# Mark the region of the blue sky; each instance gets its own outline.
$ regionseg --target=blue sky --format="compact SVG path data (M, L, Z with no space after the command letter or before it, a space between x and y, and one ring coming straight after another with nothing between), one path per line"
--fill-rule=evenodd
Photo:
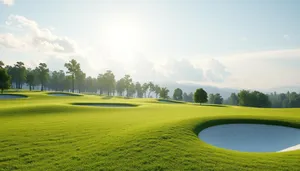
M171 81L183 83L188 83L237 88L256 89L299 86L300 82L297 75L300 71L300 11L300 1L279 0L225 1L163 1L145 0L137 1L115 0L109 1L93 0L56 0L50 1L22 0L0 0L0 59L9 65L19 61L25 61L28 67L33 67L39 62L48 62L51 70L63 68L63 63L74 57L81 62L83 70L89 75L95 76L107 69L112 69L119 78L126 73L131 74L136 80Z

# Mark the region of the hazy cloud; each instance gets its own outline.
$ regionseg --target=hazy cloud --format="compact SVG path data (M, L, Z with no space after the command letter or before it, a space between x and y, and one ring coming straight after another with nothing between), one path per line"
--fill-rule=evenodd
M1 45L7 48L13 48L11 49L18 48L24 48L26 47L26 43L21 40L13 35L14 34L8 33L3 33L5 34L0 34L0 45Z
M9 15L7 22L6 20L6 25L17 28L21 29L23 31L27 38L25 39L22 37L13 36L7 37L12 41L7 41L3 43L2 44L2 45L17 48L19 43L16 42L23 42L20 44L25 44L26 46L36 50L45 52L62 53L77 53L77 45L75 41L67 37L59 36L54 34L50 29L46 28L41 28L37 22L33 20L27 19L26 17L17 15ZM16 46L15 44L11 43L16 43Z
M208 63L208 70L206 70L205 75L206 81L217 82L223 82L230 74L227 70L225 66L222 63L215 59L210 59Z
M0 0L0 3L4 3L2 4L10 6L14 4L14 0Z

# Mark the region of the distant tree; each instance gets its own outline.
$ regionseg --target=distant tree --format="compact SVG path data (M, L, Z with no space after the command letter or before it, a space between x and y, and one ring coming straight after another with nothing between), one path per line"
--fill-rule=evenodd
M199 89L198 88L194 94L194 100L196 103L200 103L201 106L201 103L206 103L207 101L207 97L208 99L206 91L204 89L200 88Z
M17 85L17 75L16 68L12 66L6 65L5 69L6 69L8 74L11 78L10 77L10 82L11 88L18 88L16 87ZM15 87L13 86L14 84L15 82Z
M239 105L241 106L258 107L268 107L270 106L270 102L267 95L264 94L258 91L255 91L251 92L247 90L242 90L238 93L238 97Z
M221 95L218 93L216 94L209 94L208 103L213 104L222 104L223 103L223 99Z
M35 70L31 70L29 67L27 70L27 75L26 82L29 87L30 91L31 91L34 86L36 82L36 75Z
M209 94L208 99L208 103L213 104L214 104L214 94Z
M126 96L129 97L130 95L130 91L129 93L130 89L129 91L130 87L131 85L132 87L132 77L131 79L130 75L125 75L124 78L124 84L126 91Z
M126 97L134 97L134 96L136 92L135 84L133 83L131 83L128 90L128 96Z
M87 91L91 93L91 92L93 93L97 93L98 87L98 82L96 78L93 78L89 76L90 77L87 77L85 81L86 83L86 87Z
M155 85L155 94L157 99L159 94L161 90L161 89L159 85Z
M65 65L64 65L68 70L68 72L66 73L71 74L72 82L72 91L74 94L75 88L75 75L80 69L80 64L74 59L73 59L68 62L70 63L65 63Z
M115 91L115 77L112 71L108 70L107 70L105 74L103 75L104 87L105 91L106 91L108 96L110 96L113 91L114 89Z
M165 99L169 98L168 94L169 92L169 91L166 87L162 87L164 88L161 88L160 94L160 98Z
M72 77L73 76L69 75L68 76L67 75L63 81L63 90L67 90L69 92L72 88Z
M141 84L138 82L136 82L135 87L138 99L139 98L143 98L143 92Z
M232 105L238 105L239 104L238 97L235 93L231 93L230 97L229 98L229 104Z
M38 73L38 77L41 85L41 91L43 91L47 82L49 78L49 69L47 68L47 64L43 63L40 63L38 67L36 69Z
M22 89L22 86L23 84L26 80L26 69L23 62L17 62L14 66L15 71L14 74L16 86L17 89Z
M99 94L102 95L104 91L105 85L105 81L104 74L99 74L97 78L97 84L99 88Z
M146 95L148 88L149 90L149 85L146 83L145 82L142 86L142 90L145 98L147 97Z
M122 78L116 82L116 90L119 96L123 96L123 94L126 88L125 86L125 82L124 78Z
M148 99L153 91L154 93L155 91L155 85L151 82L149 82L148 85L149 89L148 94Z
M85 83L86 75L83 71L79 70L75 73L75 76L77 84L77 88L79 93L84 89L85 85Z
M1 93L3 93L4 89L8 89L10 86L10 76L8 74L6 69L2 67L4 66L2 65L0 69L0 85Z
M183 100L183 92L180 88L176 88L174 91L173 95L173 99L176 100Z

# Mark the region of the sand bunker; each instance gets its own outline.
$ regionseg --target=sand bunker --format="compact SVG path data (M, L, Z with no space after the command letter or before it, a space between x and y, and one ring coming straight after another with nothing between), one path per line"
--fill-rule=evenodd
M87 106L102 107L118 108L129 107L137 107L137 105L124 103L73 103L73 105Z
M212 145L223 148L240 151L251 152L281 152L295 150L300 149L300 129L293 128L289 127L270 125L258 124L223 124L225 125L220 125L209 127L201 131L198 136L200 139Z
M82 96L78 94L66 93L48 93L49 96Z
M158 99L158 102L165 103L175 104L177 103L181 104L179 103L184 103L184 102L172 100L160 99Z
M0 94L0 99L15 99L26 98L28 97L24 95L12 94Z

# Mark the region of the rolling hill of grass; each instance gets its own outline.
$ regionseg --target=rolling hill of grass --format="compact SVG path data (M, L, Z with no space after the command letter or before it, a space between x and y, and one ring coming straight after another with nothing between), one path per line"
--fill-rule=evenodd
M201 129L211 125L230 122L252 122L280 124L300 128L300 109L263 109L238 107L200 106L192 104L168 104L160 103L153 99L139 99L105 98L93 95L55 97L42 92L17 92L29 96L24 99L0 100L0 170L138 170L256 170L300 170L300 150L281 153L252 153L233 151L214 147L198 139L197 135ZM76 103L80 104L85 103L123 103L132 104L133 107L121 108L108 108L92 106L71 105Z

